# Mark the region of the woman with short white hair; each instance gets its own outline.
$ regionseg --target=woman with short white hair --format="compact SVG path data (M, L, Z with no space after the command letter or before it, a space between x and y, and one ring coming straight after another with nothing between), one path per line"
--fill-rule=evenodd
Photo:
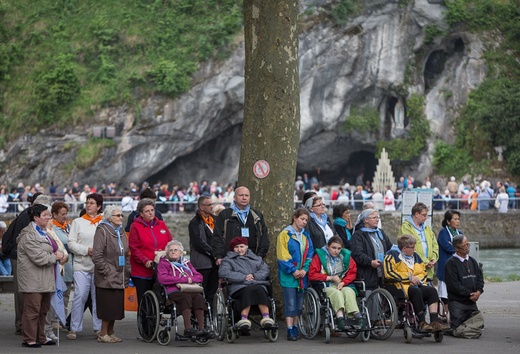
M130 277L129 250L128 242L122 226L123 222L123 215L120 205L110 205L105 208L102 221L95 232L92 259L94 266L94 281L96 288L96 300L97 314L98 318L102 320L101 330L97 341L104 343L111 343L120 342L123 340L114 334L114 325L116 320L121 320L125 317L124 308L124 290L128 283Z

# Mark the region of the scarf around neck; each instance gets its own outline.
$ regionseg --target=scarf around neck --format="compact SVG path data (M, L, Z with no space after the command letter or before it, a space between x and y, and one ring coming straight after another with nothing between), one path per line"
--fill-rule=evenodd
M250 205L246 205L248 206L244 209L245 210L239 209L236 205L234 201L231 206L231 207L236 213L243 224L244 226L246 223L247 219L250 209Z
M52 219L52 222L54 226L61 229L68 234L69 232L69 223L67 221L63 223L61 223L54 219Z
M338 217L333 220L334 224L336 224L344 228L346 232L348 242L349 241L350 241L352 236L348 228L347 227L347 221L342 218Z
M212 215L208 215L208 217L205 217L201 212L200 215L205 224L213 231L214 227L214 219Z
M95 217L92 217L87 214L85 214L81 217L83 218L89 221L90 221L91 224L97 224L102 221L103 218L101 214L99 214Z

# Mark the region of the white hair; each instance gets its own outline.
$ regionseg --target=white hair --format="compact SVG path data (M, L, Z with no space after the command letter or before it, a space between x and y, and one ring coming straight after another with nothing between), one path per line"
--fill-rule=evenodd
M113 216L114 212L119 211L121 212L121 206L120 206L116 204L110 204L106 206L104 211L103 214L103 220L107 220L111 217Z
M181 242L177 240L173 240L168 242L165 248L166 251L168 251L170 247L175 245L179 246L179 247L183 252L184 250L184 248Z

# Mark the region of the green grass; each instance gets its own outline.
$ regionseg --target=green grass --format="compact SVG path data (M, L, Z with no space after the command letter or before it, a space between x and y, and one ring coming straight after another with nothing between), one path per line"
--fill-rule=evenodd
M62 127L84 123L100 108L127 103L134 107L139 99L159 92L174 97L190 88L192 75L203 61L213 58L221 59L230 53L231 38L242 29L242 0L181 0L171 1L149 0L37 0L0 1L0 4L0 132L0 138L12 138L21 132L34 131L44 126L52 125Z

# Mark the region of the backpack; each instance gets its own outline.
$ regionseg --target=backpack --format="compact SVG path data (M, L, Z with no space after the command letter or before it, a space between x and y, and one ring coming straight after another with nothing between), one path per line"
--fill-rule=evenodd
M477 339L481 336L484 325L484 319L483 315L481 311L475 311L469 319L465 321L453 331L453 337L472 339Z

